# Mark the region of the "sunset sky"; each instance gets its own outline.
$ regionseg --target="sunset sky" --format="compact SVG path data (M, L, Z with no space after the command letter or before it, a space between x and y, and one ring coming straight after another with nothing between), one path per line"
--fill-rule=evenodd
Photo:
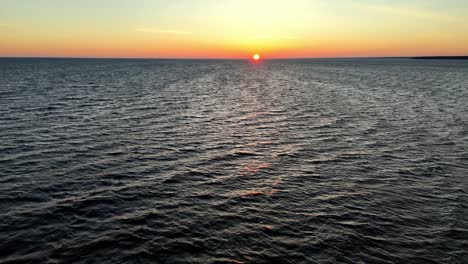
M468 55L468 1L454 0L0 0L0 56L44 57L138 57L161 58L246 58L257 52L266 58L291 57L359 57L437 55Z

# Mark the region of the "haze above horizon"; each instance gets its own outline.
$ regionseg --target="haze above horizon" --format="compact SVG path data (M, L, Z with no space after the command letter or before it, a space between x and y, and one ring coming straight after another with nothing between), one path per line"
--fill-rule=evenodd
M12 1L0 0L0 57L88 57L111 58L247 58L258 52L265 58L377 57L434 56L455 56L468 54L468 3L454 0L408 0L380 0L376 1L366 0L288 0L186 0L160 1L143 0L139 1L121 0L83 1L24 0Z

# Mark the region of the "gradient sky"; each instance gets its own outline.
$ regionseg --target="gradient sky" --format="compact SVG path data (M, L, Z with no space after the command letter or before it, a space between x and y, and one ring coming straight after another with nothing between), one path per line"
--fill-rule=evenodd
M281 57L343 57L386 56L449 55L468 55L468 1L462 0L0 0L0 56L93 57L210 58L246 58L257 52L268 58Z

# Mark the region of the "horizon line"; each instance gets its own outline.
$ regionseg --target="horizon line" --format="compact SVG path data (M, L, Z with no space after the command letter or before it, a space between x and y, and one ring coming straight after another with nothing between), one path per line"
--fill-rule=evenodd
M242 58L237 58L221 57L217 58L211 57L84 57L62 56L0 56L0 59L110 59L133 60L250 60L250 57ZM319 59L403 59L426 58L468 58L468 55L425 55L419 56L368 56L334 57L282 57L264 58L261 60L291 60L298 59L296 60Z

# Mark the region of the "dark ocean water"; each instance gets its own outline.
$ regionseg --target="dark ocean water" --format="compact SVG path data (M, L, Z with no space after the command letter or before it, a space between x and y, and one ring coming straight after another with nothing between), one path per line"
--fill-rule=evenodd
M0 59L0 263L428 263L468 263L468 61L369 60L299 60L265 61L257 65L242 61Z

